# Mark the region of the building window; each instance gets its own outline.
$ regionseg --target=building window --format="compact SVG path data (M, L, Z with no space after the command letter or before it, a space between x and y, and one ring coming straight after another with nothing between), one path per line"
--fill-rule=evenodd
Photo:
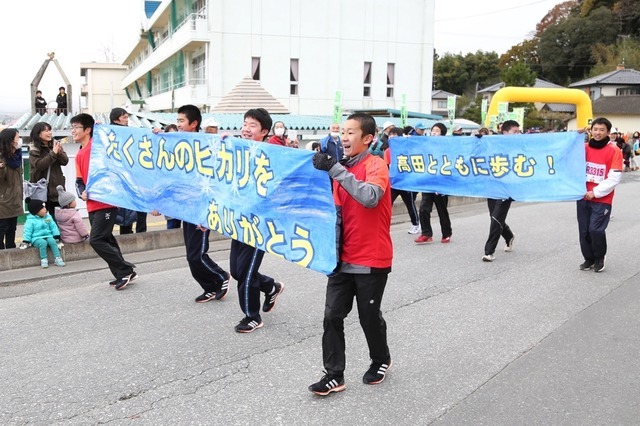
M290 95L298 95L298 67L299 59L292 58L290 61Z
M445 110L448 108L447 101L445 100L438 100L437 103L437 108L441 110Z
M393 98L394 94L394 82L395 64L393 63L388 63L387 66L387 98Z
M253 57L252 60L252 76L253 80L260 80L260 57Z
M638 87L628 87L626 88L620 88L616 89L616 96L632 95L636 95L640 94L640 88Z
M193 68L192 69L192 84L199 85L205 84L206 80L206 63L205 54L201 54L201 55L194 57L192 61Z
M364 65L364 79L363 96L368 97L372 95L370 95L371 87L371 62L365 62Z

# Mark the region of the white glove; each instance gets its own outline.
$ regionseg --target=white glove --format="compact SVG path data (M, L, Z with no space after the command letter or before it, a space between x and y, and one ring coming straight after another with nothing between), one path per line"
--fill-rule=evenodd
M28 248L29 245L30 244L24 241L20 243L19 248L19 249L23 250L27 248Z
M63 248L64 246L63 242L59 240L57 243L57 245L59 250Z

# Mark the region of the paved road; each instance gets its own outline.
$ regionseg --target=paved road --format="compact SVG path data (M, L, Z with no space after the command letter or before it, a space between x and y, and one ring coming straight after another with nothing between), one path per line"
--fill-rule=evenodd
M515 204L507 220L516 234L514 253L497 252L496 261L489 264L480 260L489 222L484 204L454 208L452 244L413 245L406 223L393 225L395 259L383 306L394 365L385 382L376 386L363 385L360 378L370 363L355 311L347 321L347 391L324 398L314 396L305 389L322 374L320 350L325 277L266 255L262 270L286 282L286 289L274 312L264 315L265 327L249 335L237 335L232 328L241 318L235 290L224 301L195 304L199 286L191 279L180 248L130 255L138 265L139 281L120 293L107 286L109 276L98 260L76 262L64 269L67 275L0 286L0 378L0 424L239 424L293 425L338 423L359 425L418 424L639 424L640 415L640 287L638 253L640 174L626 174L614 203L614 218L608 229L610 247L605 273L581 272L574 203ZM40 271L35 268L1 276L2 281L20 281L22 275L45 277L59 270ZM213 258L228 266L227 242L215 243Z

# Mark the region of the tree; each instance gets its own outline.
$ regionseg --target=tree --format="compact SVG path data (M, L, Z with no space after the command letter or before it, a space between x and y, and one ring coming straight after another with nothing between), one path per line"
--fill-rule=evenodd
M467 55L445 53L442 57L436 57L434 61L434 87L438 89L461 95L465 93L470 93L474 97L476 84L485 85L492 84L499 81L500 71L498 65L499 58L496 52L487 52L477 51L479 52L466 54Z
M592 56L592 47L599 43L610 44L615 43L618 36L613 13L605 7L601 7L584 18L577 16L572 16L561 22L548 28L541 36L538 46L542 74L545 78L558 84L565 85L570 82L578 80L587 76L590 70L596 63Z
M505 83L505 86L530 87L535 84L536 77L536 73L532 71L530 67L523 62L516 62L503 69L501 76L502 81Z

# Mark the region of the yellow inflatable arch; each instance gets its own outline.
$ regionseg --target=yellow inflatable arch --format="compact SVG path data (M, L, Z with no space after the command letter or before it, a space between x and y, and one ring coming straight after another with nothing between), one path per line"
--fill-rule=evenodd
M554 88L509 87L506 87L499 90L493 97L490 104L485 123L488 127L490 123L490 116L498 116L498 104L501 102L545 102L554 103L575 104L577 113L576 122L578 129L583 128L588 126L592 117L592 105L591 100L587 94L583 91L578 89Z

